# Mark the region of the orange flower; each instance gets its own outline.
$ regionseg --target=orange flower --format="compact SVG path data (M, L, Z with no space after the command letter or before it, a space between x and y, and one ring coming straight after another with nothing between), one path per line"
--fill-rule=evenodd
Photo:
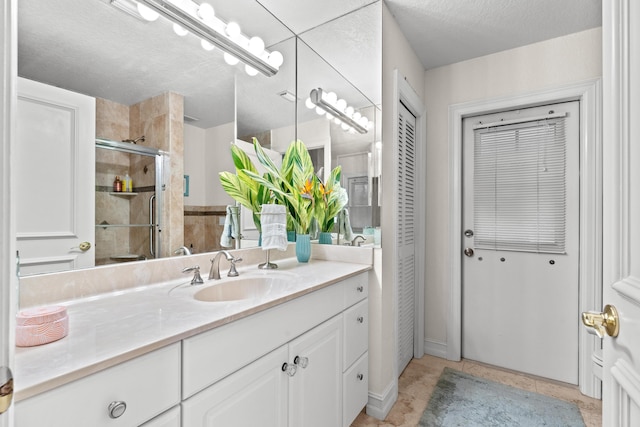
M312 181L310 178L309 181L308 179L300 192L303 198L312 199L312 192L313 188Z

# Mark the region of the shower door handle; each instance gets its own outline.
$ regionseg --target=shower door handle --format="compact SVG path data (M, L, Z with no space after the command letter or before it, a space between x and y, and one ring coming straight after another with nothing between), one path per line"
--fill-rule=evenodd
M154 219L155 215L154 208L154 202L156 198L156 194L152 194L149 200L149 247L151 256L155 258L155 232Z

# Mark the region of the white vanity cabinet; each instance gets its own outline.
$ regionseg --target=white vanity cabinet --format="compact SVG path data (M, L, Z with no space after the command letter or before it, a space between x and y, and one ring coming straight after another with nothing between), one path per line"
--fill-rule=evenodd
M121 427L139 426L180 403L180 372L181 360L180 343L176 343L65 385L22 401L17 402L15 409L15 425L21 427L87 427Z
M208 427L221 425L246 426L292 426L318 427L349 425L366 404L368 395L366 379L368 375L367 358L368 333L367 274L364 273L243 319L183 341L183 391L182 420L185 427Z

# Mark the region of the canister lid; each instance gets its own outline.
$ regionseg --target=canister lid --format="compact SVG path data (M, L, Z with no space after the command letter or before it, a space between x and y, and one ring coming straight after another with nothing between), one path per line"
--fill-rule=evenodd
M20 310L16 316L16 321L17 325L39 325L47 323L51 323L64 317L67 315L67 308L63 306L48 306L44 307L39 307Z

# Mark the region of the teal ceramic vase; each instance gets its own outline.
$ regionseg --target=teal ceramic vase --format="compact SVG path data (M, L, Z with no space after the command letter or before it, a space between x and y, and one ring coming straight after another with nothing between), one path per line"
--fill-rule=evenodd
M296 240L296 232L294 231L287 231L287 241L290 242L295 242Z
M310 234L296 234L296 256L299 263L305 263L309 261L311 254L311 249Z
M329 232L320 232L319 235L319 243L322 244L327 244L331 245L332 243L332 234Z

